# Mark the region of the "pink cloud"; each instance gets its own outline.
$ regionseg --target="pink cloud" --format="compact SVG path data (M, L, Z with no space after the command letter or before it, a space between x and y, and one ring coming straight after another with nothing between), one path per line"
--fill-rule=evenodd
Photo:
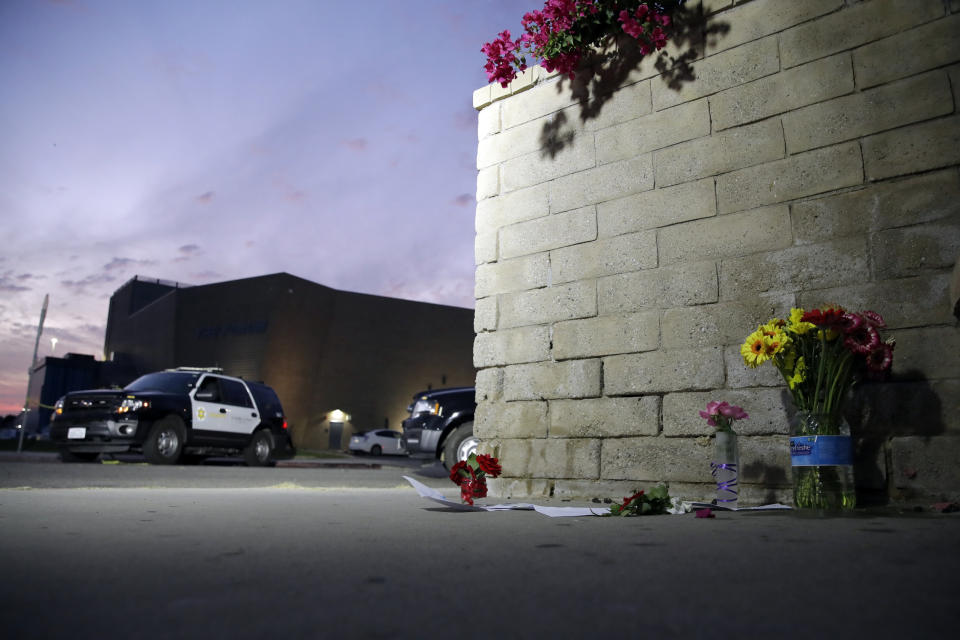
M198 196L196 196L195 200L203 204L208 204L214 199L215 193L214 191L208 191Z
M365 151L368 145L367 139L363 138L353 138L355 139L343 140L342 139L341 144L349 149L359 152Z
M460 194L453 200L453 204L457 206L465 207L471 205L475 203L475 196L472 194Z

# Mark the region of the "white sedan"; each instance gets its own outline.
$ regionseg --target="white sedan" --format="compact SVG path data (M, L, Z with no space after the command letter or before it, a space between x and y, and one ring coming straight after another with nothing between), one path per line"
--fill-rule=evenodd
M406 455L407 451L401 440L401 432L385 429L356 434L350 438L349 451L368 453L375 456L386 454Z

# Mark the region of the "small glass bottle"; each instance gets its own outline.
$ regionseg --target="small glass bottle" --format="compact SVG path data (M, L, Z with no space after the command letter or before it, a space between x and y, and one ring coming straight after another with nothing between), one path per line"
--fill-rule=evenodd
M791 421L791 435L790 442L794 503L797 509L826 513L847 511L855 507L856 499L852 444L849 425L842 416L830 416L800 410Z
M717 486L716 495L716 505L736 510L738 504L739 484L739 454L736 432L725 430L718 430L715 435L714 455L711 464L711 470Z

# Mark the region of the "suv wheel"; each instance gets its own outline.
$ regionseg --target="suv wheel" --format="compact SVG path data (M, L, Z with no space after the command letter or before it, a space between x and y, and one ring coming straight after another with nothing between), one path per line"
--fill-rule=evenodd
M167 416L153 424L143 445L143 451L147 461L153 464L175 464L180 458L186 438L186 432L182 421L175 416Z
M473 420L462 424L455 429L447 438L444 444L444 464L448 470L457 462L468 458L471 453L476 453L477 446L479 441L473 434Z
M244 455L245 461L248 466L274 466L276 462L271 459L274 447L273 438L267 429L260 429L254 433L250 442L244 451Z

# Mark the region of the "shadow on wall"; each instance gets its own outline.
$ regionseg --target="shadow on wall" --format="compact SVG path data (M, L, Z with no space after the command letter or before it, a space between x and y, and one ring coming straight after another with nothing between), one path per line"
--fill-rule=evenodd
M579 102L581 123L597 118L615 90L623 84L644 59L636 40L624 35L611 43L608 49L584 57L580 72L572 82L563 75L557 85L557 93L566 92L568 81L573 97ZM714 17L705 15L699 2L694 8L684 8L674 13L670 48L678 49L681 53L676 56L669 55L666 49L657 54L654 65L664 83L677 92L686 83L695 79L693 63L699 58L707 45L713 45L730 30L729 23L717 21ZM562 149L573 142L574 130L567 126L568 118L562 110L544 125L540 139L544 157L555 158Z
M858 502L867 503L885 502L897 493L897 488L916 478L918 469L895 468L891 440L900 437L918 437L926 441L947 431L943 419L943 407L940 395L919 370L900 372L895 380L884 383L864 384L856 389L847 408L846 417L851 427L855 451L855 467L858 489ZM924 478L919 478L921 486Z

